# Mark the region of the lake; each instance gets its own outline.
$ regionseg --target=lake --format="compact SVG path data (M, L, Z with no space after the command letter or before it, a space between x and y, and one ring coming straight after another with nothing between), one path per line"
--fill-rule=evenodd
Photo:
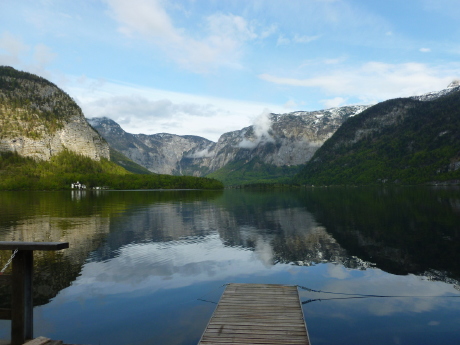
M299 290L309 334L312 344L460 344L460 189L455 187L384 187L378 188L313 188L298 190L255 191L239 190L211 191L74 191L52 192L0 192L0 241L68 241L71 248L58 252L36 252L34 282L34 335L63 340L67 343L100 345L197 344L227 283L265 283L297 285L318 291ZM0 321L0 338L9 339L10 321ZM0 304L8 306L8 290L0 289ZM1 250L0 263L3 267L11 253Z

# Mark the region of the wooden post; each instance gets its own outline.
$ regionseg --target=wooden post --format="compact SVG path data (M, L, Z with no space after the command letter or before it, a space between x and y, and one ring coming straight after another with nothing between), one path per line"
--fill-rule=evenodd
M13 261L12 284L12 307L11 314L12 318L11 331L11 345L22 345L28 340L33 339L33 312L32 289L33 263L33 250L19 250L16 255Z
M22 345L28 340L33 339L33 297L32 293L33 261L33 254L34 250L45 251L54 251L69 248L69 242L0 242L0 250L18 250L12 262L12 277L11 281L12 289L12 297L11 310L5 309L0 309L0 319L7 319L11 318L11 345Z

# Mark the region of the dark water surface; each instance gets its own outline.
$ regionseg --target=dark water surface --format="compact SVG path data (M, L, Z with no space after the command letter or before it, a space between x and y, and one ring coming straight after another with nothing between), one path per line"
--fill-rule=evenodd
M456 188L337 188L290 191L137 191L63 192L0 192L0 241L69 241L71 248L57 253L42 252L35 255L34 334L62 340L68 343L101 345L156 344L196 344L205 328L226 283L271 283L297 285L328 292L401 297L348 298L354 296L329 294L300 290L301 300L306 302L303 307L312 344L460 344L460 190ZM9 321L0 321L0 338L9 338L10 325ZM0 304L8 306L7 290L0 289ZM0 251L0 263L2 267L11 253Z

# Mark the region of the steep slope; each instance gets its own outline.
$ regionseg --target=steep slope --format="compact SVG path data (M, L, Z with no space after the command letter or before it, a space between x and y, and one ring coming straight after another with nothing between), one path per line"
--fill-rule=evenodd
M123 154L128 158L152 172L160 174L187 175L191 175L204 176L201 174L189 174L183 173L180 162L185 152L196 151L201 151L213 144L211 141L197 136L182 136L163 133L151 135L137 134L132 134L125 132L115 121L105 118L98 118L88 119L88 121L109 143L111 147Z
M126 133L118 124L108 118L94 118L88 120L92 125L112 146L135 162L154 172L198 176L205 176L215 172L212 176L232 183L243 182L252 182L267 178L272 179L295 174L298 169L291 167L303 164L311 158L316 151L340 126L345 120L365 110L368 106L349 106L311 112L298 112L283 114L265 114L260 116L254 125L235 131L223 134L216 143L197 136L179 136L165 133L150 135Z
M441 92L431 100L412 98L395 99L380 103L368 109L361 114L347 121L316 153L312 159L296 177L295 182L305 184L346 184L401 183L412 184L436 181L448 181L460 179L460 87L455 85L447 93Z
M365 110L369 106L347 106L324 110L308 112L301 111L283 114L268 114L260 116L254 125L241 130L224 134L219 140L214 149L210 165L211 177L217 178L227 184L239 184L259 182L270 182L281 181L288 177L292 177L299 170L299 166L307 162L324 142L349 118Z
M134 162L121 153L112 148L110 148L110 160L116 164L122 167L128 171L132 173L139 174L153 174L149 170L142 166Z
M106 141L95 131L89 125L83 115L81 110L71 97L47 80L32 74L18 71L10 67L0 65L0 152L15 152L23 156L41 160L47 160L65 150L72 151L95 160L103 158L109 159L109 147Z

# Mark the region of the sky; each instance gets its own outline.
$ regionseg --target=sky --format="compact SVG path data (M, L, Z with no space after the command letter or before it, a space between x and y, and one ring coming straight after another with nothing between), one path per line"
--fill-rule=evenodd
M195 135L216 141L221 134L251 125L261 114L317 110L346 105L371 104L392 98L412 96L443 89L453 80L460 78L460 0L168 0L0 0L0 64L39 75L50 80L66 92L79 104L87 118L106 116L116 121L129 133Z

